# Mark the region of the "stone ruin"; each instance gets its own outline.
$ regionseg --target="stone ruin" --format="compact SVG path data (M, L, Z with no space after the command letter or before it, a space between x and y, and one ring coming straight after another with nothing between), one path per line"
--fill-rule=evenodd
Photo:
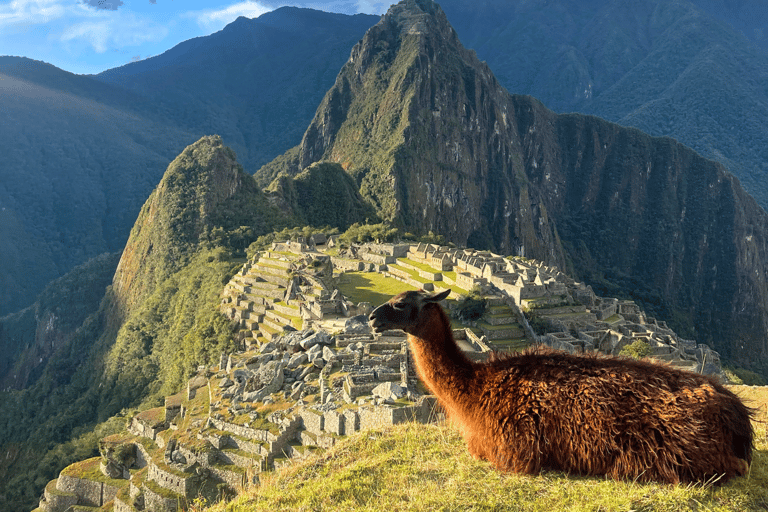
M254 351L222 355L218 366L200 369L184 391L166 399L165 406L140 413L129 420L126 435L107 438L100 443L101 455L90 462L100 468L101 482L89 476L75 476L72 465L48 486L38 509L50 512L64 512L72 506L110 506L117 512L140 511L169 512L183 509L200 495L211 501L234 494L239 488L258 482L260 472L275 469L334 445L342 436L408 421L430 422L442 417L434 398L421 392L402 332L371 334L365 317L350 317L340 333L309 329L285 333Z

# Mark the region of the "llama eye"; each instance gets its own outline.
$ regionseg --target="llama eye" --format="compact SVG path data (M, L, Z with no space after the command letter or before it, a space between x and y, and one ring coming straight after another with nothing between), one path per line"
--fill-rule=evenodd
M402 302L398 302L393 304L393 308L397 310L404 310L406 306L406 304Z

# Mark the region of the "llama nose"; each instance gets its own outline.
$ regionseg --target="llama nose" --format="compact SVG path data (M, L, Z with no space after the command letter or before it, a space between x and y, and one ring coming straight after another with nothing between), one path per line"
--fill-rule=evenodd
M378 306L371 312L368 318L370 322L373 322L377 318L382 306Z

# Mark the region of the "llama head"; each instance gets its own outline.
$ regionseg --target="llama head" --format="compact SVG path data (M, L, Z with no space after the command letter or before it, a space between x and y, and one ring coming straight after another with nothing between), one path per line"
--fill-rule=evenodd
M378 333L388 330L402 330L409 333L415 327L425 322L422 313L426 306L436 303L444 299L450 294L450 289L437 294L430 294L422 290L418 291L409 291L401 293L375 309L369 316L369 322L374 331Z

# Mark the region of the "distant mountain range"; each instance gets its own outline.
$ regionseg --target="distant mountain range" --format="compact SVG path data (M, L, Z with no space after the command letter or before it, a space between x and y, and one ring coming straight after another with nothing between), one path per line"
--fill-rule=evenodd
M363 15L351 16L285 7L251 20L242 17L213 35L184 42L162 55L91 76L73 75L48 64L23 58L0 56L0 150L4 156L0 180L0 316L28 306L48 282L98 254L122 250L140 208L171 160L187 146L205 135L217 133L238 153L238 159L252 172L297 142L323 95L349 55L349 50L379 17Z
M0 315L29 305L47 282L101 252L121 250L137 212L169 161L186 146L206 134L217 133L235 150L246 171L253 173L272 158L298 143L317 105L354 45L379 17L336 15L305 9L281 8L251 21L242 17L214 35L186 41L162 55L91 76L76 76L43 63L13 57L0 57L0 112L0 146L7 161L0 171ZM465 47L474 48L509 92L535 95L556 112L581 111L640 128L654 135L669 135L728 166L764 208L768 202L765 174L768 120L766 40L759 21L765 18L756 2L640 0L630 7L618 0L528 2L444 0L441 5ZM270 180L262 173L260 183L265 187Z

